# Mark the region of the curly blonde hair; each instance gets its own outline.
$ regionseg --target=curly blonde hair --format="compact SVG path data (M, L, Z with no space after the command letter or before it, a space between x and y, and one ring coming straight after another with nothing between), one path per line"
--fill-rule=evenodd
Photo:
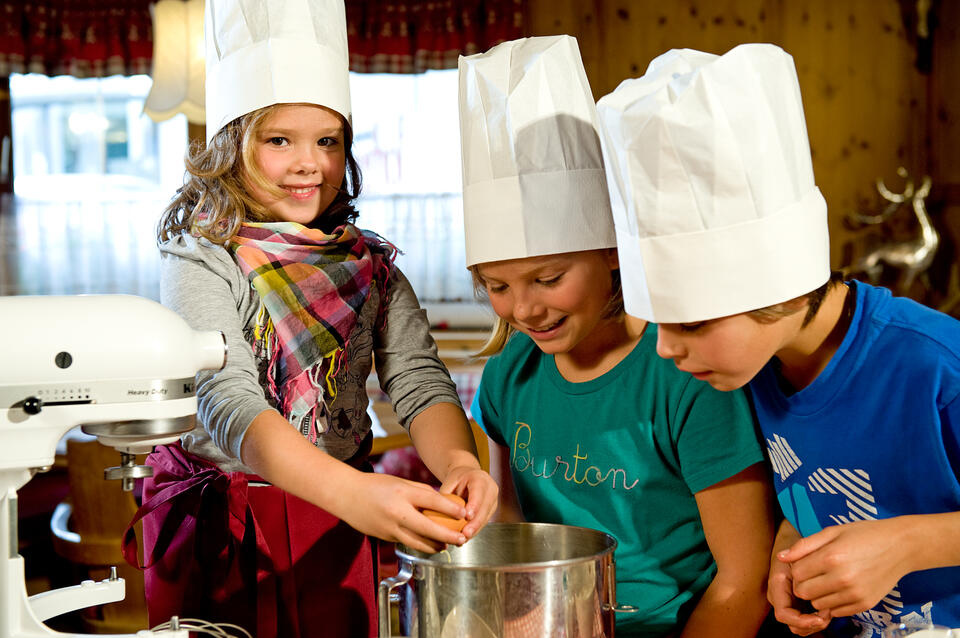
M236 234L243 221L271 221L268 211L250 195L246 182L250 181L272 195L283 197L284 191L267 180L255 160L253 143L267 119L282 105L276 104L250 112L228 123L216 133L205 147L200 141L192 144L185 159L186 179L161 215L157 230L157 240L161 243L183 232L197 234L216 244L224 244ZM324 213L315 220L315 225L326 231L356 219L357 212L353 204L361 189L361 172L352 152L352 130L348 122L344 121L344 143L346 158L346 173L337 196Z

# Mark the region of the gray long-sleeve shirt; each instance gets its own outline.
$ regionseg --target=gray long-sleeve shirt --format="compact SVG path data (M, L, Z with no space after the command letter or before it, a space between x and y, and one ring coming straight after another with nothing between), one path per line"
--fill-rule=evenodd
M253 331L261 302L229 251L202 238L181 235L161 244L161 302L179 313L196 330L221 330L226 336L228 354L225 369L216 372L202 371L197 376L198 426L181 438L186 450L216 463L223 471L253 472L240 461L241 444L252 419L265 410L274 408L264 391L267 360L254 352ZM437 354L425 312L420 308L413 289L397 268L388 283L385 326L376 324L381 295L374 285L347 341L346 364L336 373L336 397L324 396L325 406L317 411L316 446L342 461L353 456L370 430L366 384L374 359L381 388L387 393L402 424L408 428L411 420L425 408L440 402L460 404L455 385ZM309 423L299 428L305 436L311 436Z

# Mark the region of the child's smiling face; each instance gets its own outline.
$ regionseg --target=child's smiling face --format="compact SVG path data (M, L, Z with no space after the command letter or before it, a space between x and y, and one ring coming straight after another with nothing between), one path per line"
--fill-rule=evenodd
M613 292L612 270L618 267L616 251L611 249L532 257L479 264L477 271L495 312L515 329L530 336L541 350L548 354L570 353L579 347L589 347L589 336L604 317Z
M306 225L311 223L326 210L336 197L343 183L346 163L343 121L339 114L325 107L305 104L288 104L277 107L260 127L252 141L255 161L268 183L286 192L278 197L247 177L247 185L253 198L267 209L277 221L291 221Z

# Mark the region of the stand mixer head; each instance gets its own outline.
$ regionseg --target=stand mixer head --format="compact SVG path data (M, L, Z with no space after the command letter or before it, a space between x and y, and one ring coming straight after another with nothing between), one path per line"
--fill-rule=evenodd
M154 445L171 443L193 428L196 410L195 375L200 370L222 368L226 360L225 336L218 331L193 331L178 314L149 299L124 295L84 295L78 296L0 297L0 325L6 342L0 345L0 575L0 638L29 638L54 635L34 613L31 599L43 596L49 601L54 591L27 598L23 578L23 559L18 555L16 491L36 473L53 465L57 442L76 425L121 453L122 463L107 474L123 481L125 489L132 489L134 479L149 475L149 468L134 465L134 455L151 451ZM74 610L92 604L86 594ZM74 596L73 588L64 588L63 599ZM167 636L186 636L186 632L163 632Z
M1 346L5 361L0 367L0 470L51 466L57 441L72 427L83 424L83 430L125 454L149 452L154 445L173 441L193 427L196 408L194 381L197 370L221 368L225 364L226 348L222 332L194 332L178 314L148 299L124 295L0 297L0 318L9 341Z

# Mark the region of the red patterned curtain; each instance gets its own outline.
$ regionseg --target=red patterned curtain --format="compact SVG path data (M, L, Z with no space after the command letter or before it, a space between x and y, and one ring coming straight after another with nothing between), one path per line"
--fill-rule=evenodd
M351 71L371 73L417 73L432 69L456 68L458 56L482 52L500 42L523 37L523 0L346 0Z
M150 0L1 0L0 5L0 76L7 76L11 73L42 73L50 76L67 74L79 77L99 77L120 74L127 75L150 73L152 53L152 24L149 10Z
M150 0L0 0L0 75L35 72L52 76L66 74L78 77L98 77L118 74L129 75L150 72L152 52L152 25L149 10ZM416 73L432 69L456 68L458 55L481 52L500 42L523 37L523 0L346 0L351 70L362 72Z

